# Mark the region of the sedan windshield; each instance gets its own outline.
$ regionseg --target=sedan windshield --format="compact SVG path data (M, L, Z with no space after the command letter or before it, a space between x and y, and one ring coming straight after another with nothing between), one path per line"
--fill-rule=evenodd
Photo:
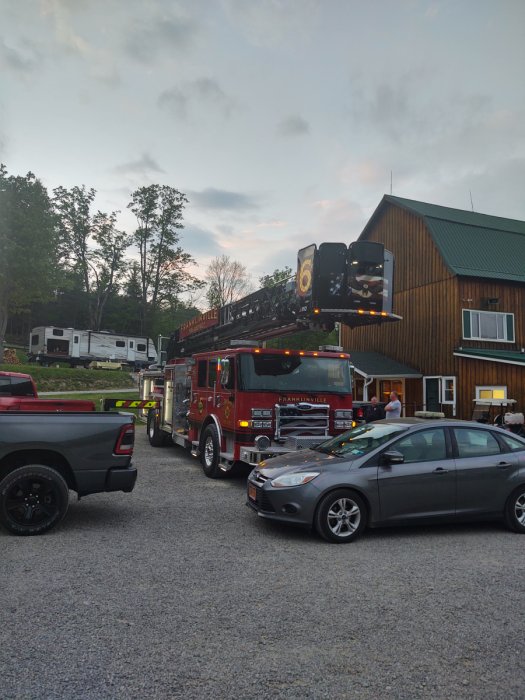
M342 434L325 442L313 449L338 456L350 456L352 455L356 457L368 454L394 437L407 430L407 426L375 423L360 426Z

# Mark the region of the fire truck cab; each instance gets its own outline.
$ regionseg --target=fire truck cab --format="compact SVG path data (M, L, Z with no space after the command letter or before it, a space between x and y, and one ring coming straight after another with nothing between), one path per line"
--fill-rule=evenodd
M173 361L165 367L165 399L159 409L153 409L148 417L148 433L151 444L160 445L170 438L176 443L191 448L193 455L199 455L205 475L215 478L238 462L253 466L263 459L314 445L352 427L352 373L349 355L341 352L278 350L255 347L233 347L222 351L197 353L192 357Z

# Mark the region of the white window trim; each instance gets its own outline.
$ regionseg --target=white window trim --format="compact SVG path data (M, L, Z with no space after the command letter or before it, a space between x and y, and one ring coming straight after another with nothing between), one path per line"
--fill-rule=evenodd
M515 337L515 317L514 313L508 312L487 311L475 309L464 309L464 311L468 311L470 315L471 336L467 338L465 334L464 322L462 320L462 338L465 340L473 340L498 343L512 343L515 341L507 339L507 333L506 316L512 316L513 322L513 331ZM503 327L505 338L503 339L495 338L489 338L481 336L476 336L472 334L472 313L496 315L504 316L504 322Z
M481 402L486 401L494 401L498 403L507 399L507 386L495 385L477 386L477 384L475 388L476 394L476 400ZM504 398L500 399L484 399L480 397L480 392L485 390L503 390L504 394Z
M456 400L457 382L455 376L442 376L441 379L441 403L445 405L456 405ZM446 384L447 380L452 380L453 384L453 400L445 400L446 388Z

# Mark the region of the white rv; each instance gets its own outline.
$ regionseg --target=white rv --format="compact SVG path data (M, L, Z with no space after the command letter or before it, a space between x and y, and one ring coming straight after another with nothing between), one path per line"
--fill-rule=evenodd
M79 330L71 328L63 328L52 326L33 327L30 335L29 348L29 362L34 361L46 365L59 360L69 362L71 366L81 365L88 366L91 362L102 361L112 361L130 365L135 368L143 368L158 361L158 355L154 344L151 338L119 335L110 332L102 331Z

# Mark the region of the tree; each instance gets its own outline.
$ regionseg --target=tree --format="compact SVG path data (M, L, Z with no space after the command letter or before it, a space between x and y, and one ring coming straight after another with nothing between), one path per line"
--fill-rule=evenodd
M55 223L50 200L46 189L31 171L25 176L8 176L6 167L2 164L0 171L0 348L4 340L8 319L11 314L27 311L31 303L45 300L51 296L56 286L57 272L57 243Z
M90 329L101 330L104 310L110 296L116 292L120 281L117 277L125 270L126 264L124 253L131 243L131 238L126 234L116 229L116 211L109 214L98 211L92 216L91 208L97 192L92 188L86 190L85 186L76 186L69 190L60 186L54 190L53 204L57 216L60 241L59 252L66 270L81 280L86 295Z
M261 287L270 287L281 282L285 281L289 279L293 276L293 271L289 266L285 266L285 268L281 269L275 269L273 273L268 275L265 275L259 278L259 283Z
M208 282L208 287L206 295L210 308L216 308L240 299L251 291L251 283L245 266L238 262L231 260L228 255L223 255L212 260L206 271L206 278Z
M172 304L183 292L202 286L202 282L188 272L186 268L194 262L193 258L178 245L180 239L179 230L183 228L183 210L188 201L186 195L171 187L154 184L147 187L141 187L132 193L132 200L128 206L137 218L138 226L133 235L133 241L138 248L140 257L139 272L141 295L142 324L145 329L151 327L151 321L147 314L153 315L164 306Z

